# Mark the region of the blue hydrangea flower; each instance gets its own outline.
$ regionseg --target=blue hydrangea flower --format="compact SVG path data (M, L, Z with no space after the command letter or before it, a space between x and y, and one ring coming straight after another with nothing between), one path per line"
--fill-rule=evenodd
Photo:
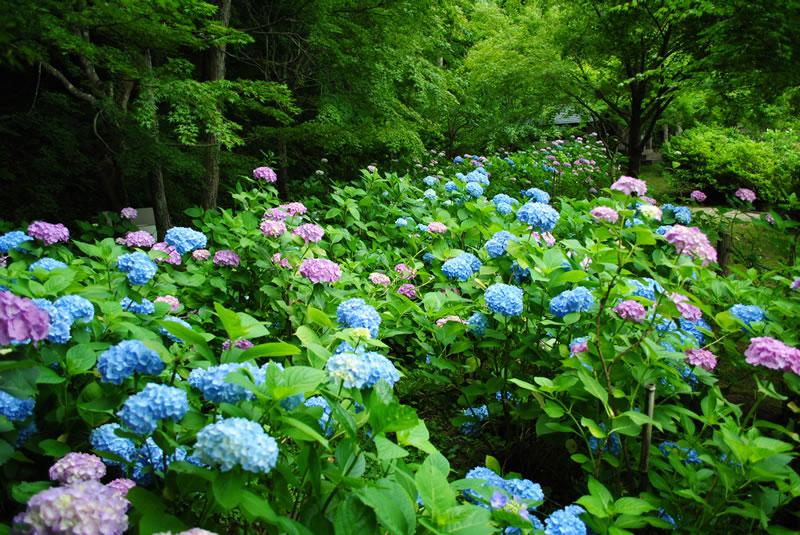
M432 187L436 184L438 183L438 179L436 177L432 176L428 175L430 176L426 176L423 180L423 183L427 186Z
M659 508L658 513L658 517L660 518L669 524L673 530L678 530L678 525L674 518L666 512L663 508Z
M621 452L621 442L617 432L612 432L607 438L603 448L603 452L608 452L617 457ZM592 435L589 439L589 446L596 455L600 450L600 440ZM602 421L599 425L600 428L605 431L607 426Z
M451 192L456 191L459 189L457 184L456 183L452 181L448 181L445 185L444 187L446 192Z
M168 419L180 421L188 410L188 400L186 392L178 388L154 383L148 383L143 390L127 399L117 415L132 432L141 435L150 435L156 428L159 420Z
M698 329L701 328L710 331L711 327L706 321L701 318L696 321L692 321L682 318L679 321L681 330L686 332L693 336L698 346L703 346L705 339L705 335ZM681 337L682 341L685 341L684 337Z
M690 209L685 206L675 206L671 204L665 204L661 207L663 213L666 215L672 215L676 222L682 225L689 225L692 220L692 215Z
M572 290L567 290L554 297L551 301L549 307L550 312L556 317L561 318L570 313L588 311L594 303L594 298L591 292L587 288L579 286Z
M26 419L32 415L35 404L35 400L31 398L25 399L21 399L11 395L4 391L0 390L0 415L1 415L12 421L21 421Z
M516 167L516 165L514 161L509 157L506 157L502 159L510 166L512 167Z
M422 258L422 259L425 264L428 265L432 264L432 263L435 259L434 255L429 252L425 252Z
M187 227L173 227L166 231L164 241L175 248L181 255L194 250L206 247L207 243L207 238L203 233Z
M536 202L545 204L549 204L551 199L550 195L546 192L538 188L533 187L526 190L522 190L521 193L524 197L532 199Z
M460 429L461 432L466 435L474 435L478 433L480 429L480 424L489 418L489 413L488 408L485 404L480 406L467 408L463 410L463 415L471 419L472 420L461 424Z
M487 485L495 487L503 488L505 481L503 478L487 467L480 466L472 469L466 474L465 479L476 479L485 481Z
M150 281L155 275L157 271L157 266L149 257L146 253L139 251L133 253L121 255L117 261L118 268L121 272L126 273L128 279L131 284L138 285L143 285Z
M544 497L543 491L540 485L527 479L508 479L504 481L503 489L517 499L538 502L543 501Z
M432 189L427 189L423 192L423 196L427 199L430 200L436 200L438 197L437 193Z
M464 158L460 156L455 156L453 159L453 163L456 164L463 164L464 162Z
M118 385L135 373L151 375L158 375L163 371L164 365L157 352L147 347L140 340L126 340L110 347L99 356L97 362L97 368L102 381Z
M379 333L379 327L381 323L381 317L374 307L366 304L363 299L354 298L342 302L337 308L337 317L339 324L347 328L367 328L373 338L377 337Z
M38 428L35 421L31 419L31 421L22 427L17 431L17 437L15 441L15 447L19 448L25 445L34 435L38 433Z
M552 208L550 205L538 202L528 202L518 209L517 214L517 219L534 227L542 231L552 231L558 221L560 216L559 212Z
M127 297L121 300L120 303L123 311L128 311L137 314L153 314L155 311L155 307L154 303L145 298L142 298L141 302L136 302Z
M53 303L55 307L70 317L71 322L79 320L86 322L91 321L94 317L94 307L92 303L85 298L75 295L68 295L59 298Z
M47 313L49 317L49 323L47 340L53 343L62 344L68 342L71 338L72 317L68 312L63 309L57 308L54 304L47 300L42 298L36 298L31 300L36 306Z
M513 279L517 284L524 282L529 281L531 277L531 273L529 268L522 268L515 259L512 263L510 270Z
M334 354L346 353L353 353L364 354L366 351L363 346L359 345L356 349L352 345L345 341L342 341L337 347L334 351Z
M761 308L755 305L734 304L729 310L732 315L750 327L751 323L764 321L765 315L765 311Z
M664 289L658 282L651 278L643 278L641 281L633 279L626 281L634 286L634 290L628 295L636 296L648 299L652 301L656 301L655 294L664 292Z
M276 466L278 458L278 446L275 440L265 432L261 425L253 421L243 418L227 418L207 426L198 432L195 448L195 454L201 462L218 467L223 472L229 471L238 465L247 471L255 473L268 473Z
M173 316L169 315L164 317L164 321L169 321L177 323L191 330L191 325L183 319ZM169 339L175 342L180 343L184 343L182 339L172 334L163 327L160 327L159 330L161 334L166 336Z
M523 305L522 299L523 295L522 289L518 287L501 283L495 283L487 288L484 294L485 300L490 311L498 313L507 316L518 316L522 313Z
M48 257L44 257L34 262L29 266L28 271L32 272L38 269L41 269L48 272L52 271L56 269L61 269L69 267L63 262Z
M329 437L333 434L334 428L333 423L331 420L332 411L326 399L321 396L313 396L305 401L304 405L308 407L318 407L322 408L322 414L318 421L319 424L325 435Z
M655 231L656 234L663 236L670 230L674 227L671 225L663 225L658 227Z
M401 218L397 218L395 222L395 226L400 227L404 227L408 224L408 220L406 218L400 217Z
M479 312L474 312L467 321L467 331L478 337L484 336L488 325L488 319L483 313Z
M703 464L703 461L699 459L697 451L693 448L688 448L681 446L674 442L670 441L666 441L661 443L658 447L664 457L669 457L672 451L677 451L683 457L682 462L685 464Z
M196 457L188 456L187 451L182 447L176 448L174 454L166 457L163 451L155 442L151 437L148 437L143 445L135 451L132 477L137 483L142 485L146 485L150 483L154 472L165 472L171 463L177 461L185 461L198 466L202 464Z
M466 192L471 196L475 198L480 198L483 194L483 188L479 183L475 182L468 182L465 188Z
M417 230L420 232L426 233L428 230L428 226L422 223L418 223L420 224L417 224Z
M510 214L513 210L513 208L511 204L505 203L500 203L496 205L496 209L497 213L504 216Z
M640 226L644 225L644 223L642 219L635 217L631 218L628 218L625 220L624 227L629 228L635 226Z
M480 270L481 262L475 256L470 253L462 253L456 257L445 261L442 266L442 273L450 279L455 279L463 282L467 280Z
M463 180L468 183L474 182L479 184L483 186L489 186L490 182L488 177L485 173L485 169L482 173L482 167L477 170L473 170L465 176Z
M0 236L0 253L5 254L14 249L18 249L22 243L33 240L33 238L27 235L25 232L16 230L6 233Z
M587 530L586 526L578 516L586 511L578 506L572 505L560 510L553 512L549 517L545 519L545 535L587 535Z
M496 206L502 203L509 204L509 205L518 204L519 201L508 195L503 193L499 193L492 198L492 201Z
M374 352L357 353L345 352L331 356L326 364L326 369L329 373L331 378L337 381L343 381L343 387L361 389L374 386L378 381L384 380L392 387L400 378L399 373L391 361L381 354Z
M107 423L91 431L90 438L90 442L92 446L104 460L106 464L114 466L122 466L121 462L103 457L102 452L110 453L127 461L132 462L136 453L136 445L132 440L117 435L116 431L122 429L120 425L116 423Z
M486 242L485 247L491 258L496 258L505 254L507 247L509 241L515 239L515 236L509 232L505 231L499 231L494 234L491 239Z
M242 363L227 363L205 369L196 369L191 372L188 378L189 384L200 391L206 400L215 403L223 402L230 403L235 403L246 399L251 400L255 398L254 393L240 385L228 382L227 378L230 374L237 373L241 370L246 370L252 377L254 384L259 385L264 383L266 376L266 371L249 362Z

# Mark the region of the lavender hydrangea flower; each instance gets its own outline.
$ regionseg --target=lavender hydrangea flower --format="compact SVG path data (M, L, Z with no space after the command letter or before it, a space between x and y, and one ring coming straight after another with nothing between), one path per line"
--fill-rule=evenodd
M62 224L53 224L41 221L35 221L28 226L27 234L33 238L42 240L46 246L61 242L69 242L69 230Z
M624 300L615 306L612 310L616 313L624 320L628 320L637 323L642 323L646 315L646 309L639 302L632 300Z
M287 230L285 223L283 221L275 220L265 219L261 221L259 228L264 236L271 237L278 237L284 234Z
M639 196L644 196L647 191L647 186L644 181L628 176L621 176L618 180L613 183L610 188L614 190L622 192L629 196L635 193Z
M183 255L194 250L206 247L207 243L207 238L203 233L187 227L172 227L165 233L165 242L175 247L179 254Z
M713 371L717 364L717 357L710 351L703 349L687 349L685 352L686 358L686 362L694 366L698 366L708 371Z
M717 261L717 254L716 250L710 243L706 235L696 227L687 227L676 224L670 230L665 233L664 238L676 247L678 254L699 258L704 266Z
M166 256L162 255L158 255L155 259L156 264L162 262L173 265L181 265L182 261L181 255L175 247L165 242L157 242L151 248L150 250L165 253Z
M147 347L140 340L127 340L110 347L98 356L97 367L102 381L118 385L135 373L151 375L159 375L165 367L157 352Z
M141 231L133 231L126 233L124 240L124 244L129 247L133 247L148 248L153 246L156 242L155 238L147 231L139 230Z
M756 199L756 194L752 190L745 188L740 188L736 190L735 195L738 198L743 201L753 203Z
M29 299L17 296L9 292L0 291L0 346L5 346L14 343L24 343L30 340L36 342L46 338L49 330L49 318L47 312L36 306L34 302Z
M240 465L244 470L256 473L268 473L276 466L278 457L278 447L276 441L263 430L262 426L255 422L244 418L228 418L209 425L198 432L195 453L200 461L209 465L218 467L223 472L229 471L235 466Z
M170 311L175 312L179 309L181 305L179 299L171 295L162 295L164 296L159 296L155 298L154 303L160 303L162 302L168 304L170 308Z
M342 274L340 266L334 262L326 259L319 258L311 258L303 260L298 271L303 276L308 279L313 283L333 283L339 280Z
M126 513L130 505L121 493L96 481L86 481L63 487L50 488L37 493L28 501L26 510L13 519L14 533L39 534L77 534L122 535L128 529L128 521Z
M408 283L400 286L397 290L397 294L402 295L406 297L411 300L416 299L417 295L416 285Z
M217 266L232 267L238 267L240 264L240 258L237 253L231 250L221 250L214 253L213 264Z
M51 480L56 481L63 485L70 485L78 482L85 481L100 480L106 473L106 467L100 458L94 455L84 453L70 452L53 464L49 470L49 476Z
M262 180L268 183L273 183L277 182L277 175L274 170L269 167L265 166L261 166L254 169L252 173L253 177L258 180Z
M299 226L293 230L292 234L299 236L303 239L305 243L316 243L322 240L325 233L324 229L318 225L310 223L307 223Z
M590 211L590 215L597 221L604 221L613 224L617 222L619 218L618 212L612 208L605 206L599 206L594 208Z
M186 392L178 388L149 382L142 391L128 398L123 405L122 409L117 414L120 418L131 431L140 435L149 435L156 429L158 420L169 419L180 421L188 410L188 400Z
M150 281L155 275L158 269L155 263L150 259L148 255L140 251L129 254L124 254L119 257L117 261L117 265L119 270L127 275L129 282L135 285L143 285Z
M747 364L763 366L775 370L790 371L800 376L800 349L789 346L778 340L770 337L756 337L750 339L750 345L744 353Z
M120 210L120 217L123 219L132 221L136 219L138 215L138 211L132 207L126 207Z

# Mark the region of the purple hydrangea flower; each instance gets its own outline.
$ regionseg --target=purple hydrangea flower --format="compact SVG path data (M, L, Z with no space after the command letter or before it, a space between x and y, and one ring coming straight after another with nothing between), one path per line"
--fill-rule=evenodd
M138 215L138 211L132 207L125 207L120 211L120 215L122 219L130 220L131 221L136 219Z
M154 246L156 242L155 238L147 231L139 230L141 231L132 231L127 233L124 238L124 244L129 247L149 248Z
M299 268L299 274L308 279L313 283L333 283L339 280L342 274L340 266L334 262L326 259L318 258L304 259Z
M163 262L174 265L180 265L182 261L180 254L176 248L164 242L160 242L152 244L151 250L166 253L167 256L159 256L154 260L158 263Z
M252 174L254 179L263 180L268 183L273 183L277 182L277 175L274 170L269 167L264 166L258 167L253 170Z
M647 191L647 186L644 181L628 176L621 176L617 181L612 184L610 188L613 190L620 191L628 195L635 193L639 196L644 196Z
M397 293L406 297L413 300L417 297L417 293L415 285L411 284L403 284L398 288Z
M615 306L613 309L623 320L629 320L638 323L642 323L646 315L646 309L639 302L632 300L624 300Z
M311 242L316 243L322 239L325 233L323 228L318 225L310 223L307 223L299 226L293 230L292 234L299 236L307 243Z
M49 470L49 476L51 480L56 481L63 485L70 485L78 482L95 480L98 481L106 474L106 467L100 458L94 455L84 453L70 452L53 464Z
M747 364L765 366L770 369L786 371L791 371L796 374L800 375L800 349L789 346L780 341L770 337L757 337L751 339L749 347L744 353Z
M735 196L741 200L747 202L754 202L756 199L756 194L752 190L745 188L740 188L735 191Z
M236 267L240 265L240 258L234 251L230 250L220 250L215 253L213 260L214 265L221 266L232 267Z
M53 224L41 221L35 221L30 224L27 230L27 234L33 238L42 240L45 245L51 245L55 243L69 241L69 230L62 224Z
M265 219L261 221L259 228L264 236L271 237L278 237L284 234L287 229L284 221L276 220Z
M39 308L29 299L17 296L9 292L0 292L0 346L8 345L14 342L23 343L29 340L37 342L46 338L48 334L49 324L49 317L47 313Z

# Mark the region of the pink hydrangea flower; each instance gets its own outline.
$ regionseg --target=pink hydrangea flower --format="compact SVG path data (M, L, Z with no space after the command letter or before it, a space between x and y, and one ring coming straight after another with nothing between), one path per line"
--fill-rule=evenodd
M271 262L276 265L282 268L290 268L291 265L288 259L282 256L281 252L276 252L271 258Z
M369 275L369 280L374 284L383 286L387 286L391 284L391 279L386 275L382 273L374 272Z
M279 220L273 220L265 219L261 221L259 228L264 236L271 237L277 237L282 235L287 231L286 226L284 222Z
M155 302L162 302L166 303L170 306L170 310L173 312L177 311L180 307L180 303L179 299L171 295L166 295L162 296L155 297Z
M741 200L747 202L754 202L756 199L756 194L752 190L745 188L740 188L735 191L735 196Z
M192 258L197 261L204 261L210 259L210 252L206 249L197 249L192 252Z
M46 338L49 330L49 314L36 306L30 299L18 296L6 291L0 291L0 346L6 346L13 342L21 342L32 339L35 343Z
M407 280L410 280L416 277L417 271L409 267L403 263L398 263L394 268L395 271L401 275L401 277Z
M106 474L106 467L100 458L92 454L69 452L49 468L49 476L51 480L57 481L63 485L68 485L82 481L99 480Z
M639 196L640 200L648 204L652 205L656 205L657 203L656 199L651 197L645 196Z
M770 337L757 337L751 339L749 347L745 352L746 362L750 364L763 366L774 370L791 371L796 374L800 375L800 350L787 345L780 341Z
M594 208L590 211L590 215L597 221L604 221L613 224L618 222L619 216L618 212L612 208L605 206L599 206Z
M60 242L69 242L69 230L61 223L53 224L42 221L35 221L28 226L27 234L33 238L42 240L47 246Z
M327 259L319 258L304 259L299 268L299 274L308 279L313 283L333 283L339 280L342 274L340 266L334 262Z
M643 305L636 301L632 300L624 300L615 306L613 309L622 319L632 321L640 324L644 319L646 315L646 310Z
M664 236L667 241L675 246L678 253L693 257L699 258L704 266L717 261L717 253L714 247L710 243L706 235L696 227L687 227L680 225L674 225L671 229L666 232Z
M283 206L279 206L271 208L264 213L263 218L264 219L283 221L291 215Z
M246 350L255 346L250 340L245 339L241 339L236 341L233 345L237 348L242 350ZM222 349L228 351L231 347L231 342L229 339L224 341L222 345Z
M672 293L670 298L676 306L682 317L690 321L697 321L702 317L702 313L700 309L690 303L688 297L677 293Z
M214 253L213 264L219 266L232 267L236 267L240 265L240 257L234 251L230 250L221 250Z
M403 284L398 288L397 293L406 297L413 300L417 297L417 293L416 288L413 284Z
M702 203L706 200L707 196L705 193L699 190L695 190L690 193L690 199L694 200L694 201Z
M447 226L440 222L435 221L428 224L427 229L429 233L436 234L443 234L447 232Z
M151 250L158 251L168 254L166 257L160 256L154 260L157 263L164 262L168 264L177 265L181 265L181 257L176 248L164 242L159 242L152 245Z
M135 482L129 479L123 478L117 478L106 484L106 487L115 491L119 493L123 496L127 495L128 491L136 486Z
M129 247L139 247L141 248L152 247L156 242L155 238L147 231L140 230L138 231L133 231L126 233L123 242L123 244Z
M275 172L270 167L262 166L254 169L252 174L255 179L263 180L268 183L273 183L277 182L277 176Z
M307 243L311 242L316 243L322 239L325 233L324 229L318 225L310 223L307 223L299 226L293 230L292 234L299 236Z
M291 216L303 215L307 213L307 209L304 204L300 202L291 202L280 206L283 210Z
M717 357L710 351L703 349L687 349L685 352L686 358L686 362L694 366L698 366L708 371L713 371L717 364Z
M532 231L531 234L532 239L538 243L542 240L546 243L545 244L551 247L556 243L556 239L550 232L546 232L540 233L536 231ZM533 228L528 226L529 230Z
M440 328L449 322L455 322L465 324L468 322L457 315L449 315L436 320L436 326Z
M579 353L588 352L588 339L579 339L574 341L570 344L570 354L575 355Z
M131 221L136 219L138 215L138 211L132 207L125 207L120 211L120 215L122 219L130 220Z
M611 185L611 189L625 193L627 195L631 195L635 193L639 196L645 195L647 191L647 186L644 181L628 176L621 176L618 180Z

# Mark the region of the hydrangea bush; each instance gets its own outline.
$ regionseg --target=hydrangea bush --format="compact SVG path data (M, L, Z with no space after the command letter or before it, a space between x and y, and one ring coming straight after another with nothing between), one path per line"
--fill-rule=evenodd
M266 167L241 181L233 195L237 210L187 210L185 226L169 230L165 247L129 237L130 222L118 221L114 238L69 240L68 231L28 240L25 233L0 236L9 260L0 270L0 456L7 513L28 533L53 517L88 526L103 520L111 531L182 532L196 526L215 532L352 533L619 533L676 525L701 532L766 529L800 493L800 479L791 465L799 442L778 413L792 410L800 393L799 306L791 285L800 272L795 266L768 275L742 269L720 276L712 243L681 206L661 206L656 219L644 182L616 175L596 139L588 136L502 157L461 156L420 178L364 170L360 181L334 187L325 207L316 199L281 203ZM433 435L408 400L424 405L427 390L445 389L454 401L450 433L496 448L483 467L468 472L443 456L449 436ZM551 437L561 437L546 455L572 462L581 476L558 491L561 501L545 504L541 485L501 465L519 447L533 457ZM751 402L742 408L730 395L735 384L752 386ZM51 270L28 268L46 256L62 264Z

